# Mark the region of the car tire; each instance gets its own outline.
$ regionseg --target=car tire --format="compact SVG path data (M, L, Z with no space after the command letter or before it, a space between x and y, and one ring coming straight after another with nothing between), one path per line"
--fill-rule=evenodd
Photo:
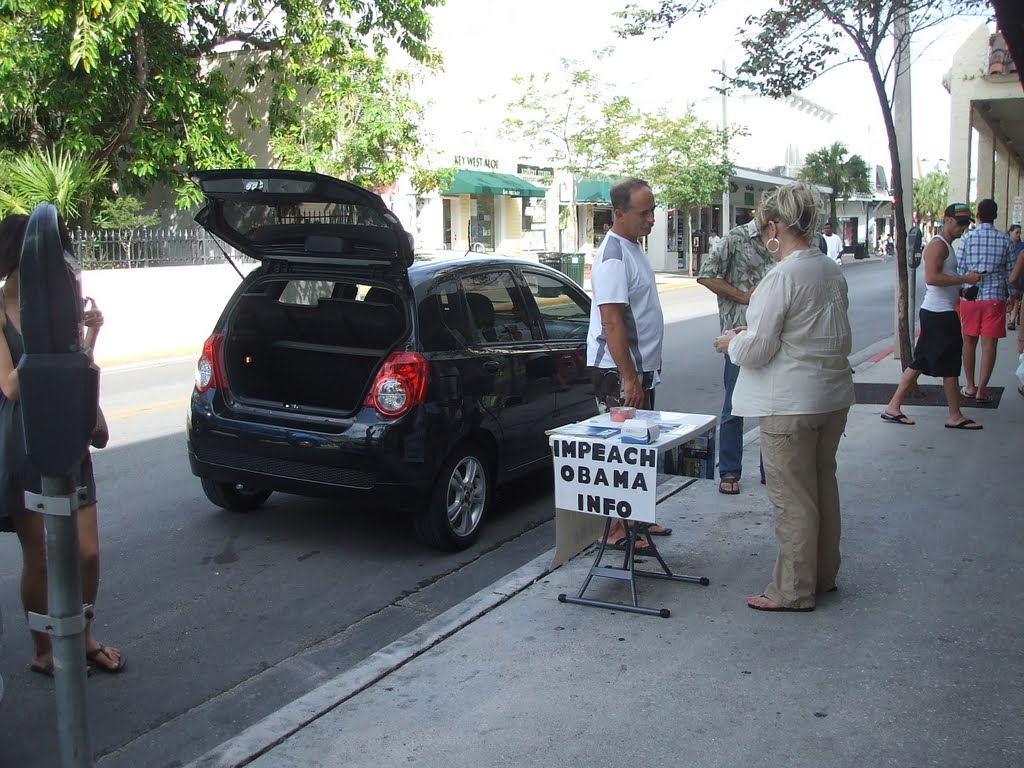
M271 495L272 491L253 488L235 483L217 482L207 478L201 478L201 482L204 493L212 503L226 510L237 512L247 512L255 510L263 505Z
M445 551L464 550L474 542L490 509L492 496L492 470L484 452L476 443L462 443L449 457L442 466L427 505L416 513L415 522L416 534L420 541L430 547Z

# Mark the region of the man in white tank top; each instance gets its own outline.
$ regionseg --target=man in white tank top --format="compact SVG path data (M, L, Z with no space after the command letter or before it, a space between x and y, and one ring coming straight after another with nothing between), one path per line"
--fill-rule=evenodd
M957 308L960 287L964 284L976 285L982 277L976 271L958 276L956 256L951 243L962 235L974 219L969 207L961 202L946 207L942 229L925 247L922 258L927 293L921 305L919 326L921 330L910 366L904 371L894 395L880 417L890 423L906 425L915 424L900 410L910 387L922 374L942 378L949 415L944 426L949 429L978 430L983 427L962 413L959 406L959 378L962 362L962 334Z

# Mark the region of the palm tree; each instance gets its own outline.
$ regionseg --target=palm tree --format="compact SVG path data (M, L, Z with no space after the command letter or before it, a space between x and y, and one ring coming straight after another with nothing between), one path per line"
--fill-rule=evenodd
M829 147L825 147L808 154L800 174L800 179L812 183L830 186L833 190L830 196L830 221L834 229L837 228L837 199L847 200L853 193L866 193L870 191L868 166L864 159L856 154L848 156L848 150L842 142L835 142Z
M62 149L51 148L44 150L28 150L3 160L0 164L0 215L11 213L30 213L35 206L44 202L54 204L65 221L75 221L88 212L94 191L107 176L108 166L104 163L97 164Z

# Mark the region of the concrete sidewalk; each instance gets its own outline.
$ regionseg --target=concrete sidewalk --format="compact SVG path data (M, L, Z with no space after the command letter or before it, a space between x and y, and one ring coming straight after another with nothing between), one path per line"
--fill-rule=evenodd
M674 571L709 576L710 587L646 580L640 582L640 604L671 609L668 619L558 603L559 592L576 593L593 558L585 554L548 574L549 553L200 758L193 766L311 767L316 766L602 766L611 765L840 767L1007 766L1024 764L1024 738L1018 724L1024 707L1024 656L1020 653L1021 577L1024 572L1024 525L1016 477L1024 401L1016 392L1014 340L1001 341L993 385L1007 386L999 410L969 410L986 428L977 433L944 430L945 408L906 405L915 427L884 423L880 405L854 405L838 458L845 519L839 592L821 598L813 614L769 614L746 609L744 596L761 592L769 577L776 549L768 501L762 486L745 481L740 496L721 496L712 481L700 481L659 507L659 519L676 530L658 543ZM890 357L858 367L858 380L894 382L900 365ZM624 584L594 584L587 595L627 599ZM747 477L756 477L757 451L747 450Z

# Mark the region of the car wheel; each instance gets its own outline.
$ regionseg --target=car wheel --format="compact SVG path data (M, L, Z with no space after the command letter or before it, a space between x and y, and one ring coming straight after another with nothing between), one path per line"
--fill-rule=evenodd
M443 465L426 508L419 511L415 519L417 536L426 545L446 551L457 551L469 547L476 539L483 521L489 511L491 500L491 474L489 465L482 450L476 444L466 443L456 449Z
M201 482L204 493L213 504L230 511L243 512L253 511L263 505L270 496L272 491L253 488L241 484L224 482L216 482L207 478L202 478Z

